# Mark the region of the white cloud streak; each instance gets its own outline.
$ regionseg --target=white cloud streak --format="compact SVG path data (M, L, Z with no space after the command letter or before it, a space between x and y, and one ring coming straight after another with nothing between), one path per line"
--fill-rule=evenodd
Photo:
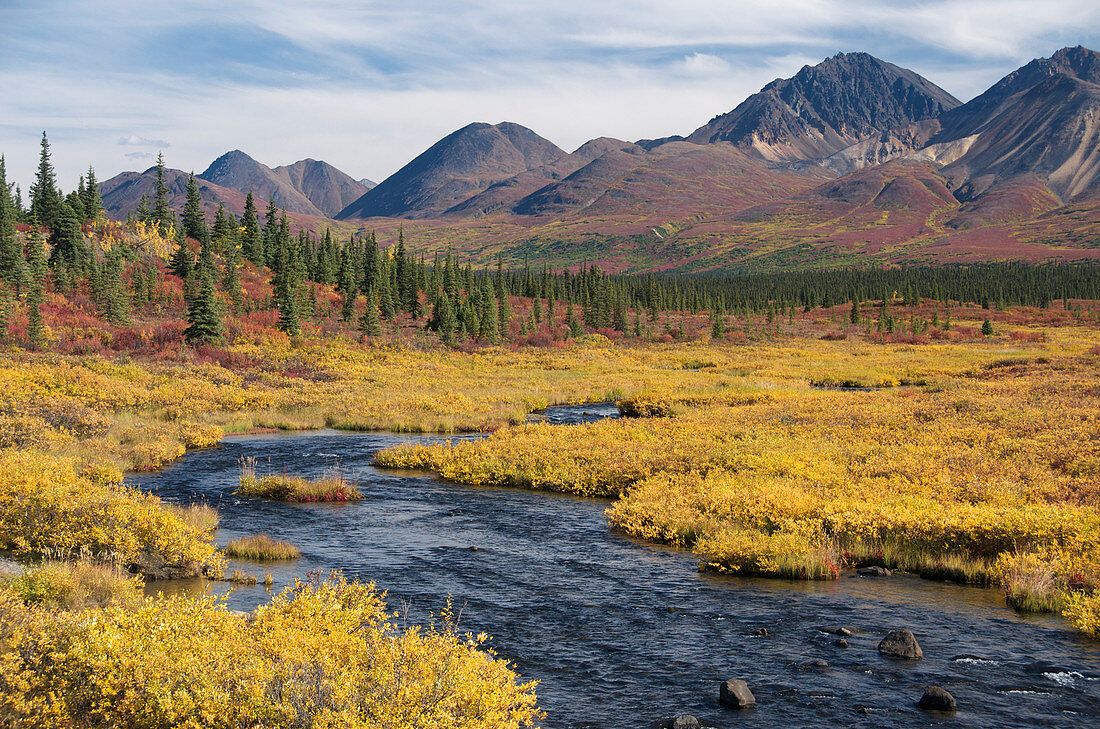
M689 132L716 114L727 111L767 82L838 51L863 50L921 73L964 100L1026 61L1069 44L1097 45L1100 35L1100 7L1092 0L1046 0L1040 14L1025 0L885 2L878 0L623 0L619 2L508 0L317 0L312 2L192 0L186 3L143 0L42 0L0 7L0 25L12 30L0 48L0 88L5 89L6 109L0 121L0 151L7 155L9 173L26 186L34 168L41 129L48 129L61 182L68 190L90 162L103 179L132 165L125 147L169 148L169 165L198 172L225 150L238 147L271 166L310 156L327 160L355 176L381 180L445 134L472 121L517 121L569 150L601 134L631 139Z

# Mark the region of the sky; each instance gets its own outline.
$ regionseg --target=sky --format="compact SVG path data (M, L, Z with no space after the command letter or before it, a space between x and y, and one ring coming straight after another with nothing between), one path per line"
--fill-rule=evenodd
M308 157L328 161L355 177L381 181L448 133L475 121L522 123L569 151L598 135L633 140L687 133L736 105L767 83L840 52L863 51L920 73L965 102L1025 62L1071 44L1100 49L1100 4L1094 0L749 0L358 0L94 0L0 0L0 151L7 159L8 178L27 189L34 176L42 130L48 133L60 186L68 192L90 164L101 181L125 170L145 170L162 151L167 166L200 172L223 152L236 148L273 167Z

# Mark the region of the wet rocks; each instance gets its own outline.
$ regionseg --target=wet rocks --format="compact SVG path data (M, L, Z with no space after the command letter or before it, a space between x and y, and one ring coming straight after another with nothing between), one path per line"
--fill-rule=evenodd
M850 644L846 639L842 638L838 638L832 643L835 647L842 648L848 648Z
M140 574L148 579L155 580L187 579L197 577L200 570L195 566L190 566L168 563L162 556L144 553L137 556L127 567L130 572Z
M918 703L918 707L927 710L953 712L957 710L957 703L955 698L946 690L938 686L929 686L924 692Z
M752 708L756 702L755 697L749 689L745 681L740 679L730 679L720 684L720 691L719 704L727 708L740 709Z
M889 569L879 566L869 566L857 569L857 575L860 577L889 577L893 574Z
M850 637L855 635L858 631L856 628L848 626L842 626L833 631L836 635L844 637Z
M828 662L820 659L815 659L806 662L801 665L802 670L819 670L828 669L830 666Z
M694 716L687 714L682 714L677 716L664 719L658 722L654 726L655 729L700 729L701 725L700 721Z
M769 636L769 632L767 628L762 628L758 629L752 633L753 636L764 637Z
M890 631L880 642L878 646L879 653L888 657L909 660L918 660L923 659L923 652L912 632L907 629Z

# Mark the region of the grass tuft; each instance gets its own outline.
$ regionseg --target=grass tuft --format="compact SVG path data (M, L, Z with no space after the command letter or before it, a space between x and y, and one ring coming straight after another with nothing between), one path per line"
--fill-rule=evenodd
M225 548L225 553L230 557L255 561L278 561L299 559L300 555L299 549L291 543L274 540L264 532L257 535L239 538L228 543Z
M344 502L362 499L356 482L348 479L342 467L338 465L327 469L320 479L308 479L301 476L285 474L273 474L259 475L255 472L255 458L242 458L240 462L239 488L235 493L243 496L289 502L313 503L326 502Z

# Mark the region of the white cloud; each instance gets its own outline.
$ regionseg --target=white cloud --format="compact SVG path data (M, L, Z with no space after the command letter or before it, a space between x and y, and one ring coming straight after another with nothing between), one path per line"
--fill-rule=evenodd
M122 146L144 146L162 148L166 148L171 146L167 141L156 139L151 139L135 135L130 135L118 138L118 144Z
M198 172L225 150L239 147L270 166L308 157L325 159L355 176L381 180L447 133L472 121L516 120L569 150L600 134L630 139L688 133L714 115L727 111L766 83L839 51L864 50L919 72L966 100L1020 64L1064 45L1100 42L1100 6L1093 0L1046 0L1039 13L1031 0L927 0L919 2L868 0L626 0L615 2L520 0L317 0L308 3L279 0L195 0L185 3L150 0L41 0L0 8L0 26L12 30L0 51L0 85L6 96L0 127L0 152L7 155L9 175L26 185L34 171L41 129L48 129L61 182L68 189L91 162L103 180L137 161L125 148L169 149L168 165ZM197 28L242 38L231 61L196 54L188 41ZM68 38L96 38L96 54ZM206 45L206 55L222 51Z

